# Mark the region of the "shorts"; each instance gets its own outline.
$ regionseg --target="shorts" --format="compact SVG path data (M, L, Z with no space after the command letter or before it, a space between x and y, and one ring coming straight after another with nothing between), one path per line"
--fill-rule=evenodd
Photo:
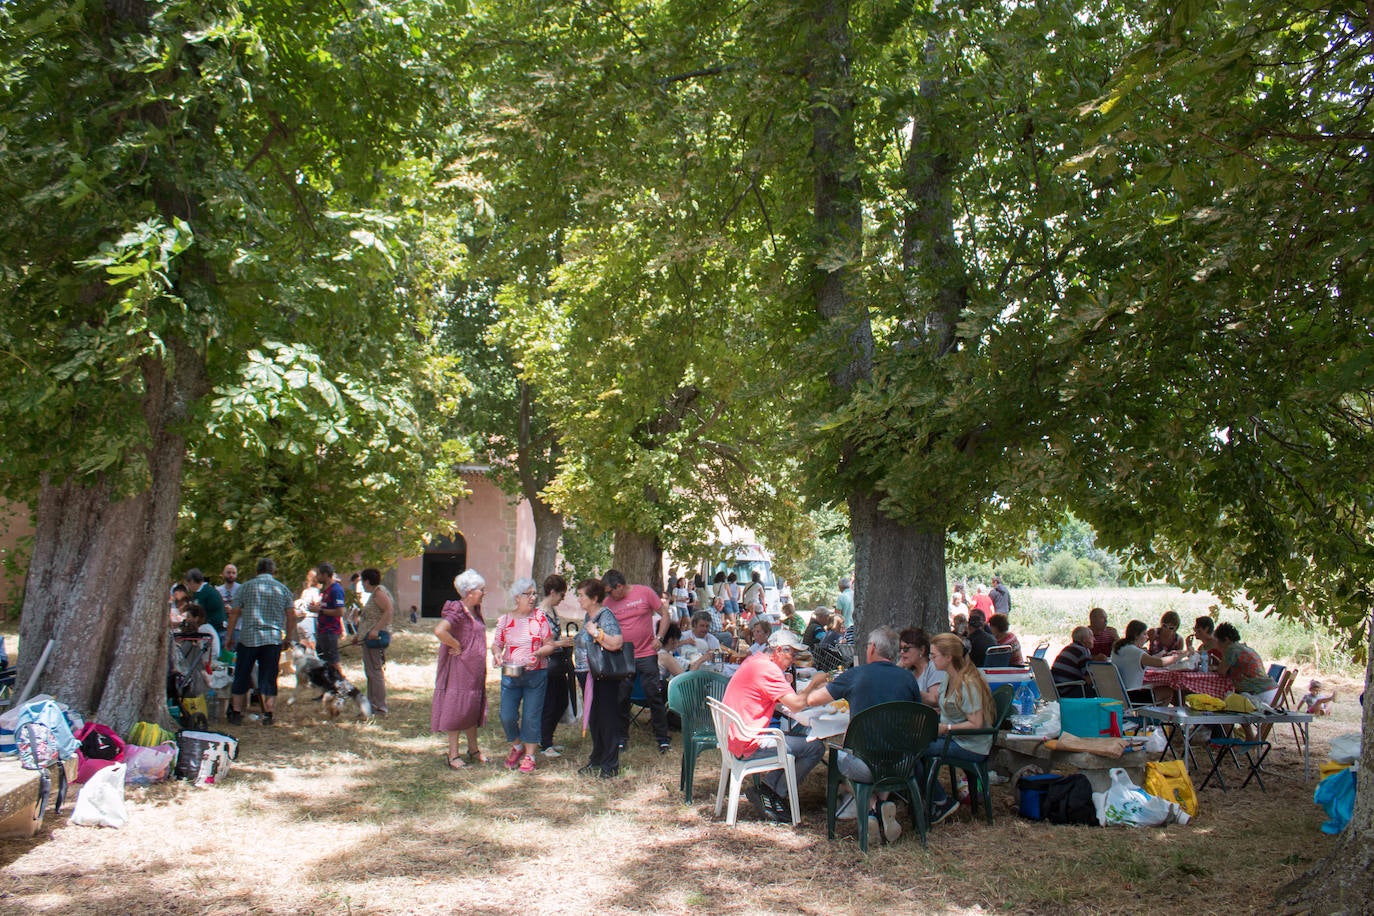
M258 669L257 682L257 692L264 697L276 695L281 645L279 643L263 646L238 645L231 693L239 696L247 694L253 683L253 670L255 663Z

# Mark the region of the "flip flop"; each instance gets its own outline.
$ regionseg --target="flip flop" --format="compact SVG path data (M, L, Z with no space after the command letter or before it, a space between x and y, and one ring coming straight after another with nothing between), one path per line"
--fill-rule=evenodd
M456 756L452 757L448 757L447 760L448 768L456 770L466 768L467 764L461 756Z

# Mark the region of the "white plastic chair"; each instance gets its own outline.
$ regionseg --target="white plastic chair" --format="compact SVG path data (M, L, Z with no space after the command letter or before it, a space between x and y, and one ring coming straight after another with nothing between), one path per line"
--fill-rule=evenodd
M711 711L719 749L722 755L722 769L716 800L715 815L720 816L728 786L729 802L726 821L729 826L736 823L740 796L744 778L779 769L784 771L791 810L793 826L800 823L800 817L794 757L787 753L785 736L780 729L772 728L755 729L746 725L739 714L715 698L707 696L707 703ZM735 757L729 750L729 728L732 723L738 738L758 741L761 750L773 749L776 754L744 760Z

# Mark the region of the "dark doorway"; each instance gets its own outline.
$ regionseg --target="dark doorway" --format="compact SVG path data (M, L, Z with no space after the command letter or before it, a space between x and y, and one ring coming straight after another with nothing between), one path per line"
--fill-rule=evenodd
M422 618L437 618L441 616L443 605L448 601L457 599L453 583L455 577L466 569L466 542L461 534L455 534L453 538L441 537L435 539L426 549L422 562L421 602L420 607Z

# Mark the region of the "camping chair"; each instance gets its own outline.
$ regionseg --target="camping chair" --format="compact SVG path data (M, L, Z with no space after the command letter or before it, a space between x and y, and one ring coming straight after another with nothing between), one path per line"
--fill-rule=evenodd
M1010 667L1013 651L1011 646L993 646L986 650L983 664L979 667L988 668Z
M630 695L628 699L631 711L630 724L632 726L639 721L644 715L650 711L646 694L643 687L640 676L637 672L633 677Z
M1050 644L1047 640L1037 645L1032 654L1034 658L1044 659L1049 648Z
M1089 675L1097 695L1102 698L1120 701L1123 707L1123 718L1133 720L1137 728L1143 725L1143 720L1135 713L1135 709L1150 705L1153 701L1145 702L1135 702L1121 679L1120 672L1111 661L1089 661L1088 666Z
M1078 688L1082 691L1086 686L1086 681L1066 681L1061 684L1056 682L1052 674L1049 662L1043 658L1033 656L1028 660L1038 689L1042 697L1048 702L1057 702L1061 699L1059 688Z
M710 711L706 703L707 696L722 698L729 679L716 671L697 670L680 675L669 681L667 704L681 719L683 750L680 771L680 788L685 794L686 803L691 804L693 800L693 786L696 761L701 752L716 747L716 734Z
M940 767L947 767L952 788L955 782L954 768L961 769L970 775L970 790L983 801L988 824L993 823L993 817L988 768L988 756L976 761L941 756L938 752L942 742L937 741L930 746L937 752L928 758L928 769L925 796L928 800ZM1003 685L993 692L995 715L991 727L969 730L960 730L959 737L990 735L995 739L1011 710L1015 690L1009 685ZM954 739L947 736L942 743L946 744Z
M1282 669L1277 679L1278 685L1273 702L1269 705L1276 710L1286 712L1291 710L1290 700L1292 696L1292 685L1296 678L1296 671ZM1267 740L1273 726L1271 722L1259 725L1258 735L1261 740ZM1302 741L1298 732L1297 723L1289 722L1297 748L1302 748Z
M1205 788L1214 777L1224 793L1229 791L1219 768L1222 762L1229 756L1240 770L1240 758L1236 751L1242 751L1249 766L1249 772L1239 788L1244 789L1253 778L1261 789L1265 789L1261 775L1261 766L1273 746L1267 740L1236 737L1212 736L1205 745L1212 767L1198 788Z
M834 840L841 779L846 779L853 791L857 816L859 847L865 853L868 847L868 812L873 794L881 790L892 790L906 793L912 814L913 822L925 847L928 828L924 797L919 782L921 756L936 736L939 720L936 710L918 702L901 701L875 705L854 716L845 734L843 746L868 766L873 776L872 783L857 782L841 775L838 766L829 766L827 790L827 837Z
M744 778L780 769L784 771L791 809L793 826L800 822L800 815L794 758L787 752L786 740L782 731L774 728L755 729L746 725L739 714L714 697L708 696L705 701L711 711L718 747L722 756L722 769L716 798L715 815L720 816L728 788L729 802L726 823L732 826L736 823L738 806ZM774 750L773 754L746 760L739 759L729 751L728 730L732 725L738 737L758 740L761 750Z

